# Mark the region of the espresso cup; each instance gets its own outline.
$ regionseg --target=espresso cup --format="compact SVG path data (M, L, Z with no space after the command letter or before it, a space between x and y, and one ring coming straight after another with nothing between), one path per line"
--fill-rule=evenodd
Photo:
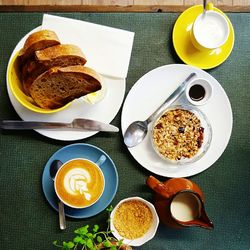
M209 50L218 48L225 44L229 36L230 30L228 22L225 15L213 10L213 6L210 2L207 6L207 10L203 13L197 16L193 24L191 32L191 40L193 44L197 49L202 50Z
M187 100L193 105L203 105L207 103L211 98L212 96L213 88L210 82L205 79L201 78L197 78L187 84L185 91L185 95Z
M77 158L70 160L63 164L56 174L54 184L55 191L59 199L66 205L73 208L85 208L90 206L96 203L102 195L105 187L105 179L102 171L99 166L105 161L106 158L103 154L96 163L84 158Z

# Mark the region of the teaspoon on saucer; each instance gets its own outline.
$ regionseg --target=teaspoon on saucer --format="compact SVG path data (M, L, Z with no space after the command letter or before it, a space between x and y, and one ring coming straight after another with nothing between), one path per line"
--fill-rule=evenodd
M66 229L66 223L65 216L64 205L62 201L60 199L58 202L59 221L60 229L62 230ZM56 174L59 169L63 164L62 162L58 160L54 160L51 164L50 169L50 176L53 181L54 181Z
M207 1L205 0L203 0L203 14L207 13L206 12L206 9Z
M144 121L135 121L129 125L124 135L124 143L125 143L127 147L133 147L137 145L142 142L146 135L148 131L148 124L164 109L169 105L178 99L185 89L187 83L195 76L196 76L196 73L191 73L179 86L166 100L155 112Z

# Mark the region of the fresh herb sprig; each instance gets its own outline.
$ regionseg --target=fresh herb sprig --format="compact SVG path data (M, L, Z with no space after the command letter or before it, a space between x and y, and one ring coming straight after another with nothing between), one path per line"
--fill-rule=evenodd
M112 236L111 235L112 231L111 233L109 225L110 219L110 213L112 212L113 208L111 205L110 207L105 210L108 211L109 215L107 223L108 223L108 227L107 227L106 231L99 231L99 225L94 225L92 229L90 229L89 225L86 225L82 227L75 230L74 232L76 235L73 239L72 241L67 241L69 242L64 241L60 244L57 240L53 242L53 245L62 249L63 250L92 250L109 249L111 250L124 249L124 246L122 240L118 240ZM129 246L127 249L131 249Z

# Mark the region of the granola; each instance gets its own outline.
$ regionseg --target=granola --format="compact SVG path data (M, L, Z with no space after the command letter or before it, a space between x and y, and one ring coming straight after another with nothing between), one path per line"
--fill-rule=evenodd
M204 137L204 129L201 125L200 119L191 111L179 108L179 109L170 110L166 112L159 118L154 126L153 131L153 142L157 151L164 157L172 160L176 161L180 160L184 158L191 158L195 156L202 145Z

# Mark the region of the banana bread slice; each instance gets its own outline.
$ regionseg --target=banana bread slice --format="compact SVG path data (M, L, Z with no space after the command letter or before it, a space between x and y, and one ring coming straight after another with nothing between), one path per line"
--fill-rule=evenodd
M99 90L101 89L101 79L97 72L92 69L79 65L74 66L62 67L55 67L51 68L36 78L34 82L30 85L30 92L31 96L38 106L47 109L53 109L61 107L73 100L80 97Z

